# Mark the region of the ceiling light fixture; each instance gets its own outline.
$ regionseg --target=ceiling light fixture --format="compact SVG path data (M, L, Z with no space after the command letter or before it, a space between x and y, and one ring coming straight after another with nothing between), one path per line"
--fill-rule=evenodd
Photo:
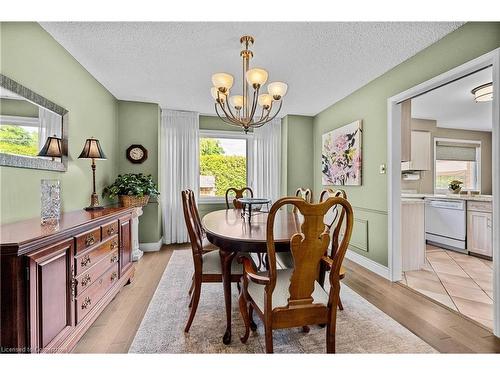
M281 109L282 105L282 100L286 93L288 87L286 83L282 82L272 82L267 85L267 89L268 93L263 93L259 95L260 90L267 81L268 77L267 71L261 68L249 68L249 64L250 60L253 56L253 52L249 49L254 43L254 38L251 36L243 36L239 39L244 49L240 52L243 62L243 90L242 95L237 95L229 96L234 80L233 76L227 73L217 73L212 76L212 82L214 86L211 89L211 94L215 101L215 110L219 118L230 125L242 127L246 134L250 129L260 127L275 118ZM257 111L257 104L262 108L260 115L255 116ZM249 94L249 86L254 90L251 98ZM272 114L273 107L278 106L276 111Z
M483 102L492 101L493 99L493 88L492 81L488 83L484 84L477 87L472 90L471 89L471 93L474 95L476 103L477 102Z

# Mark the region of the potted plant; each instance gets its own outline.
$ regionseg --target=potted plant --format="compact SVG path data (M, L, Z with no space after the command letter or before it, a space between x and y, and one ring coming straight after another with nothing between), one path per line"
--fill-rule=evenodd
M158 189L151 176L140 173L138 174L128 174L118 175L114 183L104 188L103 193L103 197L107 197L111 199L118 197L121 205L125 207L138 207L146 205L148 203L150 196L155 196L159 195Z
M461 186L463 183L462 181L458 180L454 180L450 181L448 186L449 190L450 191L454 194L458 194L461 190Z

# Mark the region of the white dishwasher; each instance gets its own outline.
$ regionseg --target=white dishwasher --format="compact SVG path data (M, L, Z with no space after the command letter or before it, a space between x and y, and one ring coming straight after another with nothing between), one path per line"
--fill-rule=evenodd
M465 253L467 253L466 246L466 201L453 199L452 200L427 198L425 208L425 221L426 241L437 246Z

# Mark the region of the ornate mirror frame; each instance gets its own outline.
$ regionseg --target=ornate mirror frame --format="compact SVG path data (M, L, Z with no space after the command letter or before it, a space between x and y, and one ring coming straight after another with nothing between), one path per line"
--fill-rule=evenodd
M56 104L4 75L0 73L0 86L23 97L34 104L45 108L61 116L62 120L62 156L61 160L52 160L39 157L33 157L0 153L0 166L36 169L56 171L64 172L67 170L68 154L68 111L62 107Z

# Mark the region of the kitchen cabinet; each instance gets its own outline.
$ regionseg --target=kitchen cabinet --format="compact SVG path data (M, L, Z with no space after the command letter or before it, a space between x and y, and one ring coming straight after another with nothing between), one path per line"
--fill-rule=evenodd
M404 162L409 162L411 159L411 99L401 102L401 160Z
M402 271L408 271L419 270L423 268L425 264L425 252L426 248L425 233L425 215L424 217L425 205L423 199L402 199L401 204L401 255Z
M467 205L467 250L472 253L492 258L492 246L493 242L492 237L492 206L491 202L479 202L469 201Z
M402 171L422 171L431 170L431 133L426 131L421 131L413 130L410 132L411 136L411 150L410 154L411 156L409 161L403 161L401 165Z

